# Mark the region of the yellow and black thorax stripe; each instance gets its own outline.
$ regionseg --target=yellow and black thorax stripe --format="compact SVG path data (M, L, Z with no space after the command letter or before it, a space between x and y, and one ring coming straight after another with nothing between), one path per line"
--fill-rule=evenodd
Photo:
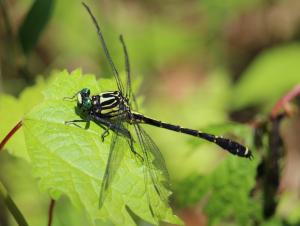
M92 111L97 115L101 117L107 118L111 118L124 114L125 111L129 109L128 104L122 94L118 91L108 91L106 92L100 93L99 95L95 95L91 97L93 106Z

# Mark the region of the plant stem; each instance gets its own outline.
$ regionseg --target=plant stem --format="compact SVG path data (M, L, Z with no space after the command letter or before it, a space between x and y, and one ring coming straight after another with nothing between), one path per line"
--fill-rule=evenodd
M293 88L293 89L288 92L276 103L271 112L271 116L274 120L278 114L279 115L281 109L284 108L285 105L297 96L300 95L300 84L299 84Z
M24 217L14 202L8 194L8 193L3 184L0 181L0 198L2 198L8 209L11 213L18 224L20 226L28 226L28 224L25 219Z
M51 226L52 224L53 216L53 212L55 205L55 200L51 199L48 212L48 226Z
M5 137L1 142L0 145L0 151L2 150L5 145L14 134L22 125L22 121L19 121L15 126Z

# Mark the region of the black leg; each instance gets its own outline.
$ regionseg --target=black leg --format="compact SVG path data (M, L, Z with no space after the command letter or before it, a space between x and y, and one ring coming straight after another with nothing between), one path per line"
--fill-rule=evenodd
M86 129L88 129L90 126L90 122L91 120L89 116L86 120L80 119L77 120L65 121L66 126L67 125L72 125L76 126L80 128L82 128L81 126L76 123L79 122L84 122L86 123L85 128ZM104 131L101 136L102 140L103 143L105 138L105 137L109 135L110 126L110 122L106 121L105 125L103 125L99 123L98 125L103 129L104 129Z
M98 125L99 125L102 127L106 126L107 127L106 129L101 136L103 141L105 137L109 134L109 130L112 130L116 132L116 131L125 137L129 145L131 150L135 157L137 157L142 163L144 160L144 158L136 151L135 151L133 143L134 141L129 131L125 128L115 126L113 123L103 118L101 118L97 116L92 115L91 117L94 118Z
M144 162L144 158L136 151L135 151L133 143L133 139L131 138L127 140L128 143L130 147L131 151L134 155L134 156L138 158L140 162Z
M76 123L78 122L84 122L88 123L88 121L80 119L77 120L65 121L65 125L74 125L80 128L83 128Z
M111 128L107 127L107 128L104 127L105 130L104 131L101 135L102 142L104 142L105 137L109 135L109 129Z
M90 120L86 121L85 129L87 129L85 130L89 129L90 125Z

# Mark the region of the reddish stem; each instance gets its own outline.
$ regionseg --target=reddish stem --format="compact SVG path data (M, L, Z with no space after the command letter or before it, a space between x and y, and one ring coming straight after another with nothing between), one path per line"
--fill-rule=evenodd
M294 98L300 94L300 85L298 85L291 90L278 101L273 108L271 112L271 117L274 118L278 115L280 110L289 102Z
M51 226L52 224L53 217L53 213L55 205L55 200L51 199L48 211L48 226Z
M18 130L22 125L22 121L19 121L16 125L5 137L1 142L0 145L0 151L2 150L5 145L14 134L14 133L18 131Z

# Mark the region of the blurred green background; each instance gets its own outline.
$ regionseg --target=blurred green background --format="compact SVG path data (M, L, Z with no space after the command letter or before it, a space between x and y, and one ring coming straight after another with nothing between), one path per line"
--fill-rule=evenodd
M120 71L124 69L124 56L117 36L122 33L127 45L134 78L142 82L137 92L143 99L143 113L162 120L188 127L219 134L224 134L250 146L256 156L254 161L241 160L222 152L215 146L189 137L155 128L146 128L158 145L166 160L173 186L172 207L187 225L300 225L300 181L299 170L300 156L299 141L300 119L297 113L283 122L281 130L285 155L279 161L281 172L280 181L276 199L278 203L275 213L268 217L263 214L263 194L251 195L253 191L261 190L256 179L257 166L268 149L267 145L258 150L254 143L254 130L251 125L258 120L267 120L272 108L280 98L300 82L300 0L175 0L171 1L143 0L110 1L106 0L86 0L99 21L113 58ZM111 77L111 72L102 50L94 27L80 1L48 0L0 0L0 95L9 94L19 98L23 90L34 86L38 78L47 78L53 71L66 69L70 71L80 68L86 73L92 73L100 77ZM49 199L46 194L39 193L37 182L33 178L29 163L2 152L0 160L0 178L29 221L31 225L46 225ZM85 225L86 215L73 207L66 198L58 202L53 225ZM0 225L16 225L1 201L0 203ZM2 116L17 109L6 109L4 104L0 102ZM3 116L0 120L0 131L6 120ZM1 140L5 134L1 133Z

